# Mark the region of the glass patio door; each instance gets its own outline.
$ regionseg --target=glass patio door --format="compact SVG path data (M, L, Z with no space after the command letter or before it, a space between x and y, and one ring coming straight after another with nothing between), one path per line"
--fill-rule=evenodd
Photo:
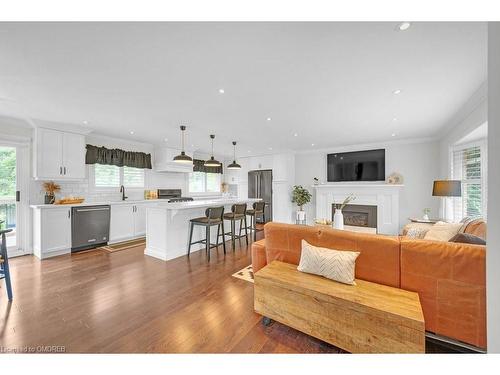
M7 234L7 248L9 252L17 251L19 247L18 234L17 232L18 214L16 198L18 189L17 188L17 156L16 147L8 146L4 146L0 144L0 228L5 229L5 228L13 230Z

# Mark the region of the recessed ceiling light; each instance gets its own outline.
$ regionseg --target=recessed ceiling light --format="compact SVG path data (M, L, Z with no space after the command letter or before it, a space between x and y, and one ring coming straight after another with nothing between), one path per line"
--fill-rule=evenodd
M401 89L397 89L393 91L393 94L397 95L401 93Z
M403 22L399 24L397 28L401 31L404 31L409 29L411 25L411 23L409 22Z
M294 133L294 137L297 137L298 135L298 133Z
M249 151L248 149L248 153L251 153L250 149Z
M164 142L168 142L168 138L164 138Z
M269 150L272 150L274 148L270 147L269 146Z
M90 122L87 121L86 120L82 121L83 124L86 125Z
M393 118L392 121L395 122L399 119L396 118Z
M132 135L134 134L134 131L132 131L128 132Z
M191 147L195 147L194 143L193 145L192 143Z
M222 88L221 88L217 91L221 94L224 94L225 92L226 91Z
M310 145L314 147L316 145L313 143Z
M273 119L271 117L266 117L268 118L265 120L270 121Z
M396 136L396 133L392 133L391 136L394 137Z

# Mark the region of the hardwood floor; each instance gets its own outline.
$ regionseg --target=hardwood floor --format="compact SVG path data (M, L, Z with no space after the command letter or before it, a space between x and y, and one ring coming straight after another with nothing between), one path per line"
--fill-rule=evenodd
M12 304L6 302L4 286L0 289L0 346L9 349L44 346L64 346L67 352L111 352L212 353L284 352L288 353L335 352L339 350L325 343L278 324L265 328L260 321L260 316L253 312L253 284L230 276L251 263L251 253L242 240L234 253L230 248L225 258L221 247L217 252L213 249L211 262L207 263L204 252L193 253L190 258L182 257L166 263L143 255L143 246L110 254L103 251L92 251L40 261L32 256L13 258L11 262L14 297Z
M170 353L340 353L339 349L278 323L265 328L261 323L261 317L253 311L253 284L230 276L251 263L251 250L242 241L234 253L228 245L228 254L224 257L222 249L212 251L211 262L207 263L204 251L193 253L190 258L181 257L166 263L144 255L142 246L114 253L99 250L58 257L41 261L32 256L11 259L14 299L11 304L6 301L4 285L0 289L0 351L13 350L23 351L25 347L62 346L67 352L114 353L153 352ZM440 351L432 347L433 352Z

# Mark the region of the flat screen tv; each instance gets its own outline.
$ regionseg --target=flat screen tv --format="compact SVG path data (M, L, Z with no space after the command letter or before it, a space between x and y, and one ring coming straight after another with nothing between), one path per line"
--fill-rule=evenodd
M385 181L385 149L370 150L354 152L336 153L327 155L327 182L333 182L358 181Z

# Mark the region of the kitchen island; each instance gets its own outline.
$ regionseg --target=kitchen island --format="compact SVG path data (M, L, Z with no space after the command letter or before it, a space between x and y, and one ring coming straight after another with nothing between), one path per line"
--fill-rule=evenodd
M224 206L224 213L231 212L231 205L245 203L250 207L252 203L261 199L252 199L224 198L222 199L199 200L186 202L160 203L147 206L146 233L146 242L145 255L157 258L165 261L182 256L187 254L189 229L189 220L198 217L204 217L206 208ZM199 227L195 227L193 233L193 242L203 239L205 235L204 229ZM205 244L194 244L191 248L191 253L205 248ZM211 235L212 241L215 244L216 234L216 227L213 227ZM225 230L228 231L229 224Z

